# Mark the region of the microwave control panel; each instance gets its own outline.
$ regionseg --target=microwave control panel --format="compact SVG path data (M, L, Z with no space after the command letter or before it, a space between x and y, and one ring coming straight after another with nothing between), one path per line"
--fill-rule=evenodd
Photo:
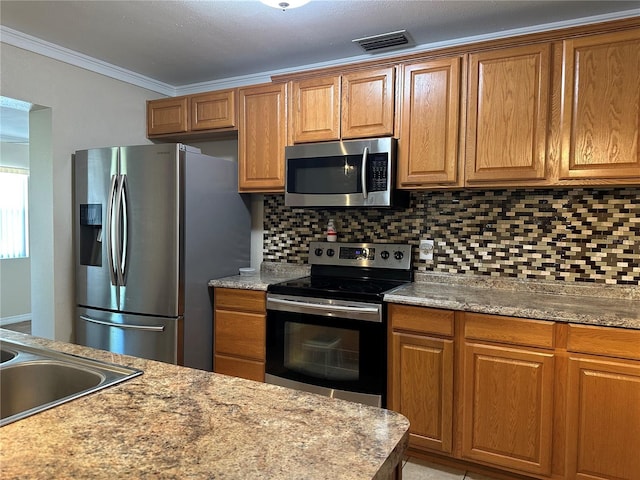
M369 191L385 191L388 187L388 162L385 154L375 154L368 160L370 168L369 167L368 183L367 187Z

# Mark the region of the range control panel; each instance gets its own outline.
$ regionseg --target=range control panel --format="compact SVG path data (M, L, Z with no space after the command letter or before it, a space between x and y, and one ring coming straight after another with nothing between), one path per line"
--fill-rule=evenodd
M310 242L309 264L316 265L349 266L402 269L406 270L411 268L411 245L405 244L361 243L326 242Z

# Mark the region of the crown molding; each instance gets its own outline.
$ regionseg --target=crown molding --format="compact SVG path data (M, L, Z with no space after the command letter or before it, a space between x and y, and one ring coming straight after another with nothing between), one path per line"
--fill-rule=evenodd
M150 78L72 50L57 45L4 26L0 26L0 42L8 44L26 50L78 67L137 86L169 96L175 96L175 87L166 83Z
M125 82L169 96L192 94L271 82L271 77L286 74L322 68L337 67L347 64L376 59L382 60L399 55L399 51L373 55L369 54L289 68L179 86L174 86L136 73L94 58L0 25L0 41L54 59ZM402 50L402 54L408 55L442 48L459 46L470 43L502 39L513 36L545 32L551 30L573 27L640 16L640 8L625 11L513 29L495 33L459 38L451 40L418 45L412 48Z

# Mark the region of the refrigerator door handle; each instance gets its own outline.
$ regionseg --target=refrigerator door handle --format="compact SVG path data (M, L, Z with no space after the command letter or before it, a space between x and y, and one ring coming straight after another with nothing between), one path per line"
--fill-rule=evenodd
M115 210L116 214L115 223L115 235L116 239L115 258L115 269L117 277L118 286L125 286L122 267L123 257L123 244L124 244L122 227L123 217L122 213L123 201L124 175L119 175L119 180L117 185L116 202Z
M123 324L98 320L84 315L80 315L80 319L103 326L114 327L125 329L138 330L158 332L164 331L165 327L162 325L149 325Z
M128 242L128 184L127 175L123 174L121 177L121 206L120 210L121 218L120 226L122 227L120 247L121 246L119 270L120 270L120 285L125 287L126 283Z
M117 280L115 271L114 250L114 239L113 237L114 233L113 229L114 225L113 211L114 207L114 196L116 188L117 179L117 175L112 175L111 180L108 200L107 205L107 219L106 223L107 227L107 247L108 265L111 283L113 286L117 285Z

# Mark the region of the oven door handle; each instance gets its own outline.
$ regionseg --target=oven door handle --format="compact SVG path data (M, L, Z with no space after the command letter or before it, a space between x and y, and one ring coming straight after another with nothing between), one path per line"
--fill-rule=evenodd
M379 306L371 307L348 306L319 304L300 301L270 298L269 303L293 306L328 311L334 311L358 313L379 313Z

